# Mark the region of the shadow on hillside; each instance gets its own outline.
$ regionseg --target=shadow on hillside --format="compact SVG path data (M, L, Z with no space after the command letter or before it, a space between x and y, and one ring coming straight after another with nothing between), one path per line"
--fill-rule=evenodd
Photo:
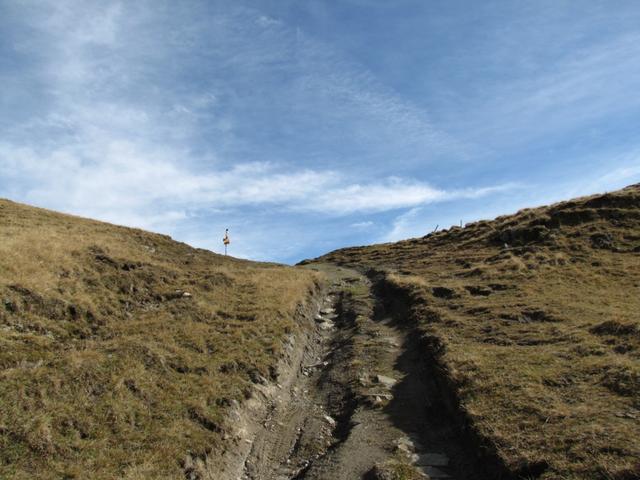
M387 305L383 305L384 295L376 309L376 322L392 316L389 325L405 332L405 339L394 367L405 375L392 389L393 399L385 408L394 425L405 433L417 446L421 453L441 453L449 457L449 466L445 468L437 467L457 479L473 480L506 479L511 477L497 458L484 449L480 449L477 440L466 430L466 419L460 414L449 393L442 387L443 379L438 379L436 370L424 340L417 331L415 327L407 322L406 306L401 304L398 297L394 296Z

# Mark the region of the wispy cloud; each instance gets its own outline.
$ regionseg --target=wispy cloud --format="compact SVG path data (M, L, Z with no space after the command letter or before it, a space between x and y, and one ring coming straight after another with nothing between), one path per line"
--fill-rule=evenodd
M478 189L450 192L421 181L389 175L360 176L357 181L337 165L322 169L284 160L272 161L259 158L255 145L243 150L250 155L249 160L228 159L228 145L243 145L236 138L240 117L228 108L235 104L241 112L247 106L237 101L238 89L214 76L200 84L165 83L156 78L174 62L191 70L195 67L179 55L192 46L208 61L235 72L247 73L271 83L281 68L291 86L293 115L309 118L306 112L321 112L322 122L331 117L342 124L335 132L348 128L358 144L373 141L418 142L424 150L447 148L456 144L431 124L426 115L377 82L368 71L331 48L275 18L250 8L234 7L208 18L208 22L172 23L168 17L121 3L87 4L80 2L51 2L28 18L29 26L39 34L24 40L20 49L34 55L36 50L46 53L35 72L49 87L39 92L48 108L10 126L0 145L0 164L7 194L26 201L111 221L162 230L194 217L204 210L273 206L293 212L311 212L328 216L342 216L365 212L382 212L483 193ZM249 40L253 34L263 35L263 43ZM186 13L176 6L175 16L179 18ZM252 97L258 109L263 101ZM139 28L135 37L131 34L132 26ZM269 87L281 95L277 84Z
M419 163L424 165L446 156L469 156L469 149L463 140L450 135L431 120L429 112L404 98L387 85L383 84L368 70L325 43L299 32L296 38L297 74L293 87L294 101L299 106L296 113L312 125L317 121L313 117L317 111L323 112L323 121L338 126L330 135L338 141L343 141L347 137L358 155L380 160L374 150L386 145L381 151L387 152L393 146L396 169L405 169ZM326 131L327 123L321 126Z
M416 234L425 234L426 226L421 225L418 219L421 212L421 208L413 208L408 211L401 214L393 221L392 227L389 232L382 237L381 241L385 242L396 241L411 236L416 232Z
M351 224L350 227L357 229L366 229L373 226L375 222L371 221L362 221L360 222L356 222Z
M0 165L6 178L14 180L29 178L29 184L19 188L18 197L31 202L112 221L134 218L139 226L156 227L158 221L176 220L175 210L179 211L265 205L276 205L286 210L315 212L330 216L341 216L355 213L387 211L459 198L475 198L509 186L449 191L434 188L425 183L392 177L381 182L353 183L339 172L304 169L293 171L274 164L257 162L237 165L209 173L197 173L187 165L181 167L174 161L180 153L147 145L141 150L139 145L105 138L93 137L78 144L67 145L46 153L0 142ZM142 220L128 212L137 212L149 214L147 220ZM166 208L171 212L169 216L158 214Z
M115 222L163 231L208 248L215 244L208 232L234 223L236 253L254 257L290 259L310 248L332 248L352 239L366 243L372 234L394 239L430 230L430 205L438 205L444 219L455 205L483 197L483 203L523 191L535 182L528 177L554 169L568 149L574 160L565 186L557 174L531 198L548 198L547 190L571 192L579 172L583 181L578 191L615 185L637 178L637 142L631 137L616 150L604 145L581 163L577 158L584 131L596 124L593 143L604 142L608 129L632 130L640 102L632 93L640 80L640 40L629 8L611 18L607 7L584 7L585 15L575 16L576 7L549 2L526 7L479 3L473 11L483 22L470 24L468 13L448 4L423 3L411 20L405 3L363 7L355 3L291 6L291 2L148 1L26 1L0 4L0 83L0 196ZM555 141L565 147L542 161L534 153L556 149ZM488 212L508 210L515 202L484 208ZM471 37L449 34L460 24ZM367 23L378 14L378 25Z
M478 151L485 156L500 149L528 146L533 142L540 143L542 138L565 138L591 130L594 122L634 112L640 107L640 99L630 93L640 81L640 36L635 32L622 31L597 41L585 39L569 49L548 57L539 52L529 60L534 65L504 71L505 78L501 77L484 87L482 95L470 99L468 114L456 118L455 131L472 144L478 145ZM567 25L564 34L579 37L580 33L571 29L586 29L583 22L575 26ZM538 49L546 44L538 38ZM552 37L545 42L554 42Z

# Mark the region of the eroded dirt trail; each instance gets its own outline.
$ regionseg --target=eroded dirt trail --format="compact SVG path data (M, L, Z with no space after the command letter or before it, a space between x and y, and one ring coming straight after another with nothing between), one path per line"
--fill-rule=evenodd
M281 387L269 408L269 413L245 463L243 478L247 480L320 480L451 478L473 478L463 452L457 444L453 430L442 418L432 383L419 348L419 339L381 306L385 303L374 295L371 281L351 270L322 266L318 268L328 275L331 285L316 320L315 337L305 352L298 374L289 387Z
M329 367L339 361L340 345L337 345L336 322L338 316L335 312L336 298L332 293L326 296L316 319L316 331L312 341L304 352L303 359L294 381L287 389L281 387L269 407L268 416L263 425L264 429L254 440L250 454L245 463L243 478L252 480L273 479L280 480L298 478L308 468L310 464L326 452L336 440L338 423L335 417L344 416L339 409L343 408L344 401L341 397L341 389L332 390L330 385L326 384L326 378Z

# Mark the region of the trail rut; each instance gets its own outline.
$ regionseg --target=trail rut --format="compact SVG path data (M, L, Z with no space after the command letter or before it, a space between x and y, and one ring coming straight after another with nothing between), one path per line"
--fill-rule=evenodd
M315 332L294 380L288 388L281 388L269 406L263 427L254 440L243 470L243 480L343 480L366 479L459 479L483 478L473 473L473 463L457 440L455 430L442 413L434 382L430 381L428 369L420 352L420 341L401 320L384 309L384 303L375 294L369 279L353 271L325 266L321 268L330 280L330 287L316 319Z

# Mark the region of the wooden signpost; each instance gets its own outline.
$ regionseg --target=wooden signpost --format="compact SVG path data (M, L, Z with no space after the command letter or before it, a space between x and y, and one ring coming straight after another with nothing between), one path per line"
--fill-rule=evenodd
M223 242L225 250L225 257L227 254L227 247L230 243L230 237L229 239L228 229L226 229L224 239L223 237Z

